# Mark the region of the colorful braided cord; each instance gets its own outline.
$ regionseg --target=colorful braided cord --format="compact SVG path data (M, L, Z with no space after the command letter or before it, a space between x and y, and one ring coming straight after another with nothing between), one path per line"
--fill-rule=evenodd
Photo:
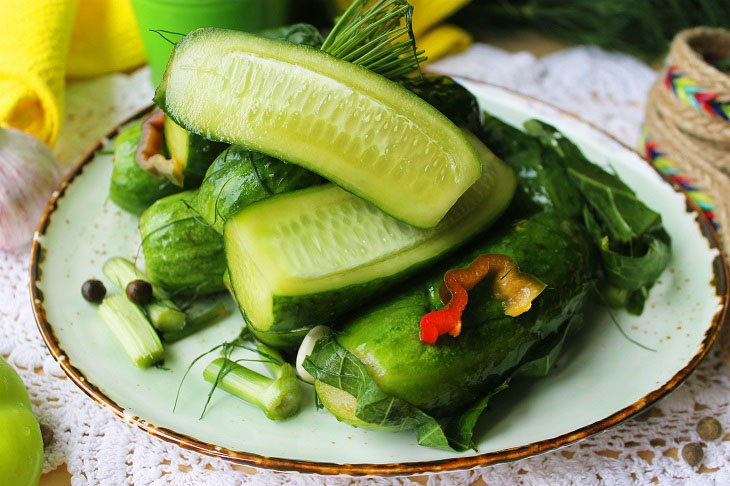
M730 102L717 100L718 95L714 93L710 93L706 88L700 87L696 81L686 78L678 69L677 65L670 65L667 69L664 79L664 83L667 89L674 93L681 101L698 111L703 111L708 113L713 116L718 117L726 121L730 121Z
M665 154L658 149L656 143L650 140L647 130L643 129L640 143L642 151L646 159L652 163L658 170L664 174L672 181L679 185L700 208L717 231L718 227L715 218L715 208L713 198L693 185L689 178L681 174L680 170L674 162L667 158Z

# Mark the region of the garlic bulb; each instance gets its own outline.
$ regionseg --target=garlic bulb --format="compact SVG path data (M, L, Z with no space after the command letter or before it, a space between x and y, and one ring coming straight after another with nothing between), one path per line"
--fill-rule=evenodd
M54 157L49 148L36 137L11 128L0 128L0 250L11 250L29 242L38 223L49 198L58 181L59 175Z

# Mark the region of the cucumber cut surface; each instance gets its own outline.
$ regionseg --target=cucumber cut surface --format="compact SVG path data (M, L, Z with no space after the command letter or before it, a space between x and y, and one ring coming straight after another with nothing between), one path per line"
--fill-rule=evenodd
M481 166L477 152L462 131L437 110L414 94L381 76L315 49L240 32L217 29L201 29L190 34L177 44L162 82L156 91L155 102L178 124L207 138L232 143L295 163L320 174L347 190L358 195L397 219L418 227L434 227L456 201L479 177Z
M314 187L273 197L244 209L227 222L224 231L225 250L234 294L253 332L283 332L329 322L375 295L405 279L421 267L453 250L496 220L510 202L516 185L514 172L474 137L473 142L480 152L484 167L481 177L458 201L436 228L419 229L394 219L367 202L331 184Z
M171 157L176 165L174 173L169 176L171 182L180 187L192 189L198 187L204 178L207 170L214 160L227 147L225 143L208 140L196 134L189 132L166 116L164 122L164 132L166 144Z

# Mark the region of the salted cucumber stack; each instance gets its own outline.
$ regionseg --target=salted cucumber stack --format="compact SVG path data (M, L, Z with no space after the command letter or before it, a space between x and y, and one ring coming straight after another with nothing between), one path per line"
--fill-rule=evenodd
M292 163L328 179L333 183L278 195L253 204L225 218L224 239L230 287L252 331L265 343L283 347L295 345L313 325L332 322L349 310L378 295L459 247L493 223L509 204L515 189L515 173L488 150L470 131L461 128L431 104L397 82L314 48L240 32L203 28L188 35L177 44L154 99L168 117L187 130L209 139L225 142ZM212 199L218 204L222 192Z
M459 128L433 107L406 89L382 76L313 48L236 31L217 29L201 29L189 34L176 45L162 82L156 91L155 102L179 125L206 138L231 143L294 163L317 173L409 225L424 228L435 227L461 195L480 177L481 163L475 148Z

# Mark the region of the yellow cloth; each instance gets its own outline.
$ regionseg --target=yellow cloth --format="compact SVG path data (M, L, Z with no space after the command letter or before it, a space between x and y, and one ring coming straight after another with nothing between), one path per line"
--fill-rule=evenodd
M467 48L473 40L470 34L462 28L452 25L439 23L467 4L471 0L409 0L410 4L414 7L412 23L417 43L419 49L424 49L429 61L434 61L447 55L459 52ZM352 0L336 0L338 7L343 10L352 3Z
M78 0L79 4L73 29L68 60L67 77L88 77L116 71L124 71L144 63L146 58L130 0Z
M418 48L425 50L425 55L429 57L426 62L431 61L453 54L463 51L470 46L473 40L471 35L462 28L448 24L442 24L420 35L416 34L418 43Z
M64 80L67 74L78 76L92 75L131 68L144 62L144 55L129 0L0 0L0 106L0 126L12 126L32 134L50 144L54 143L58 135L63 111Z

